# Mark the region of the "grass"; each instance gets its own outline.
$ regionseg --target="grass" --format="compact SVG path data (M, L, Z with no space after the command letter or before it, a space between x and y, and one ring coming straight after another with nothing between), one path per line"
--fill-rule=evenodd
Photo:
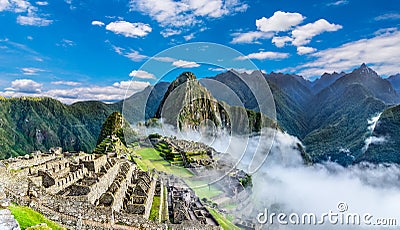
M217 221L220 226L225 230L239 230L241 229L228 220L221 214L215 210L211 208L207 208L210 213Z
M158 221L159 217L160 201L161 203L160 196L154 196L153 199L152 207L151 207L149 219L150 220L154 221Z
M211 184L210 186L207 185L207 181L203 181L195 180L185 179L185 182L194 190L196 194L200 199L203 198L211 199L214 197L223 193L224 192L220 190L215 186Z
M163 190L164 196L164 200L162 215L162 221L163 223L167 221L169 219L168 210L167 196L168 192L167 194L167 190L165 187Z
M11 205L9 208L14 217L20 225L21 229L24 230L29 227L37 225L42 223L46 223L48 227L49 227L54 230L64 230L66 229L59 226L59 225L54 222L49 220L46 218L41 214L35 211L28 207L23 206Z
M149 169L155 168L157 171L161 171L166 173L185 178L193 176L193 175L190 171L185 168L177 166L171 166L169 162L165 160L160 156L158 151L153 148L143 148L135 151L135 154L141 156L141 159L136 158L132 158L137 164L141 169L146 171Z
M227 210L233 210L234 209L239 205L235 203L231 203L224 205L221 207Z

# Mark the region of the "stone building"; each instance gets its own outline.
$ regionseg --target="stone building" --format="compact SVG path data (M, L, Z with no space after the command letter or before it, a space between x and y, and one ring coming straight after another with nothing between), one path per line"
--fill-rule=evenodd
M161 197L159 209L161 214L165 207L167 197L163 195L164 185L164 179L156 171L146 172L141 170L132 162L124 158L120 158L103 155L79 153L63 153L57 148L48 153L37 153L27 156L2 161L6 167L6 175L3 179L6 190L12 201L22 205L28 205L37 211L66 227L74 228L78 225L91 229L94 225L98 229L117 228L120 224L145 229L165 229L165 225L159 222L148 221L155 195ZM216 221L207 221L213 217L200 206L196 206L197 198L192 191L187 201L180 209L178 201L174 203L173 210L183 209L186 213L186 221L194 221L193 225L199 227L193 229L201 229L203 225L217 226ZM179 199L179 188L170 188L174 198ZM170 223L167 217L166 224Z

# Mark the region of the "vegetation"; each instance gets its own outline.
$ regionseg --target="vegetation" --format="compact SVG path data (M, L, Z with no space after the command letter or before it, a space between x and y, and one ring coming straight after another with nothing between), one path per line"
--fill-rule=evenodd
M152 206L150 212L149 220L156 221L160 220L159 219L160 201L161 203L160 196L155 196L154 195L153 200Z
M161 157L159 152L153 148L145 148L138 150L134 151L133 155L131 158L141 169L146 171L149 169L156 169L156 170L177 176L184 177L190 177L194 175L191 172L185 168L177 166L171 166L171 163L165 160Z
M250 187L252 187L252 179L251 175L247 174L246 174L244 178L240 179L240 181L241 185L245 188Z
M400 129L400 104L389 108L382 113L374 130L370 135L377 137L384 138L384 143L371 143L366 152L356 160L359 161L367 161L377 163L385 162L389 162L400 163L399 148L400 150L400 135L399 137Z
M94 148L96 144L96 139L100 132L101 125L109 114L120 109L115 105L108 105L101 102L83 102L70 105L65 105L58 101L50 98L37 98L21 97L21 98L0 99L0 159L12 157L20 155L24 155L35 150L40 150L45 151L52 147L60 146L67 151L82 151L91 152Z
M46 218L41 214L35 211L28 207L21 206L15 205L10 205L9 208L11 212L17 221L20 225L21 229L24 230L28 228L29 227L37 225L43 223L47 224L47 226L54 230L64 230L66 229L59 226L59 225L54 222L49 220Z
M214 185L212 184L210 184L209 186L207 181L195 180L188 178L184 180L195 192L198 197L201 198L205 198L210 199L223 193L223 191L222 191Z
M240 228L235 225L227 219L221 214L215 210L211 208L207 208L211 215L213 215L213 216L221 227L225 230L240 230Z

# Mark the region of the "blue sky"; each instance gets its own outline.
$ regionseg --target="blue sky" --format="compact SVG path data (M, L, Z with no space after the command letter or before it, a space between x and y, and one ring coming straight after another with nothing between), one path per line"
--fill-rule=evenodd
M261 70L299 74L308 79L315 79L325 72L350 71L364 62L384 77L400 72L400 5L397 0L364 1L360 0L320 0L316 1L280 0L246 0L124 0L102 1L91 0L81 1L74 0L56 1L0 0L0 95L10 97L26 95L33 96L51 96L67 103L83 100L115 101L124 98L128 85L130 94L158 81L162 74L158 69L162 67L177 68L173 73L185 70L191 70L200 77L215 75L224 70L200 63L197 55L181 55L176 52L167 56L159 55L150 68L140 69L145 62L163 50L190 42L210 42L230 47L243 54L224 58L224 67L235 68L241 71L249 71L243 63L249 59ZM223 52L209 52L210 59L219 60Z

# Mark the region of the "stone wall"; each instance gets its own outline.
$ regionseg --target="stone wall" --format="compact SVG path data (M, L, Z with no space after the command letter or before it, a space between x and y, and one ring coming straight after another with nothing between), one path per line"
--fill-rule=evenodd
M96 173L100 172L101 167L105 165L107 162L107 156L105 155L99 155L92 154L84 156L81 160L80 158L80 163L85 165L85 166L89 171L93 171Z
M53 194L55 194L68 187L75 183L79 180L83 178L87 174L88 170L82 166L82 168L75 172L71 172L66 175L66 176L59 178L57 178L54 180L55 184L46 189L47 192Z
M125 172L123 172L126 176L123 180L119 182L119 187L116 192L115 190L114 197L114 201L112 206L112 210L119 211L123 208L123 205L125 194L131 181L133 172L135 168L135 166L130 164L131 163L126 163L128 168L129 169Z
M107 172L100 177L97 183L93 184L90 188L90 192L87 196L88 201L92 204L95 204L96 200L98 200L102 194L106 192L111 184L112 184L115 178L118 173L120 166L120 162L115 162L117 163L112 164L111 168L108 169Z
M149 218L152 205L154 195L156 184L157 179L153 179L150 184L150 186L149 190L147 194L147 200L145 206L145 211L144 218L148 219Z
M31 156L22 156L15 158L11 158L4 161L4 162L7 166L8 170L17 170L25 168L32 166L36 166L44 163L48 161L53 160L58 157L60 157L59 155L53 154L34 154Z
M29 173L30 175L34 175L38 173L39 169L40 170L53 173L58 172L66 168L69 168L69 162L65 159L59 159L57 160L53 159L48 161L47 161L37 165L33 165L29 167Z

